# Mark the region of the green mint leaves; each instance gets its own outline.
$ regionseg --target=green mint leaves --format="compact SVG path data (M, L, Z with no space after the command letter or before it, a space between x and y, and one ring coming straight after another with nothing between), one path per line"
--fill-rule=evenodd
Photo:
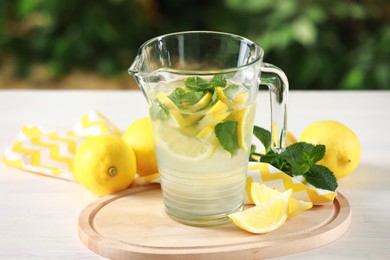
M225 87L227 83L227 82L224 76L222 75L215 75L209 82L199 77L190 77L186 79L184 83L187 88L192 90L195 91L200 91L213 90L216 86Z
M269 131L255 125L253 130L253 134L257 137L264 146L265 147L265 151L268 152L271 150L271 134Z
M188 115L187 113L197 112L206 108L213 106L219 100L217 88L224 88L224 92L228 98L232 99L239 89L239 85L229 84L223 74L213 76L209 81L197 76L193 77L189 77L184 80L184 86L177 87L170 92L166 97L170 100L168 103L157 98L155 100L150 106L150 115L152 120L159 120L164 121L170 118L170 107L169 102L172 101L179 110L179 115L184 121ZM212 116L207 124L216 123L214 130L215 135L221 147L228 152L229 152L232 157L237 154L237 153L240 148L238 141L238 122L230 119L226 120L224 119L216 121ZM194 126L200 123L198 121L193 121L190 126ZM208 115L206 114L198 118L203 118Z
M232 158L235 155L240 147L238 142L237 133L237 124L239 124L235 121L227 121L219 123L215 127L215 133L218 140L222 147L231 154Z
M184 87L179 87L175 89L169 94L169 98L173 101L178 108L182 109L186 109L192 106L201 100L204 95L208 92L212 93L212 97L211 101L209 105L214 104L217 100L217 94L214 88L218 86L221 87L225 87L227 83L226 78L222 75L215 75L209 82L199 77L191 77L187 78L184 82Z
M298 142L287 147L282 153L278 154L272 151L270 144L271 133L261 127L255 126L254 131L254 135L262 142L265 147L265 154L260 154L255 152L256 147L252 145L251 153L251 161L259 161L252 158L260 157L260 162L265 162L270 164L291 176L303 176L307 182L315 187L327 190L335 191L337 188L337 180L332 172L327 167L315 164L322 159L325 154L326 149L324 145L315 145L303 142Z
M321 165L317 165L315 164L311 166L309 170L304 176L307 182L318 188L334 191L337 189L337 180L334 175L332 171L331 171L326 167Z
M323 158L325 151L325 145L317 145L315 146L311 144L302 142L301 143L297 143L290 145L292 146L287 147L285 151L281 153L281 158L286 161L291 165L291 170L290 172L292 176L300 175L304 175L305 173L309 171L310 167Z
M175 105L181 109L185 109L195 104L204 96L204 92L198 91L186 91L182 88L175 88L177 89L173 90L169 97L175 104Z

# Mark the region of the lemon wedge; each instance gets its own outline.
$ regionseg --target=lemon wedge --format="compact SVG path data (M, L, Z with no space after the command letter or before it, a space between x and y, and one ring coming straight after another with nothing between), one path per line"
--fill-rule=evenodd
M177 158L185 160L194 161L200 161L205 160L211 157L214 153L216 148L212 145L203 142L197 138L194 138L184 134L172 127L161 124L158 127L158 133L159 137L157 138L158 144L162 146L166 151L173 155Z
M252 199L255 204L256 205L260 205L276 198L282 194L282 193L263 184L262 184L254 182L251 185L251 195ZM290 218L295 216L313 207L313 205L311 202L307 202L290 197L288 203L288 217Z
M248 209L241 212L234 213L229 215L229 218L233 221L235 225L249 232L257 234L267 233L272 231L278 228L284 224L287 218L288 214L288 201L293 191L290 189L281 194L277 197L264 203L260 204Z

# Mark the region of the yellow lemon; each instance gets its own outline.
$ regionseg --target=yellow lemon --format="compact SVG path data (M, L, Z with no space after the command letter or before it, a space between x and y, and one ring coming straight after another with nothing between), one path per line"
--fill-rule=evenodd
M245 210L241 212L234 213L229 215L229 218L239 227L249 232L257 234L265 233L270 232L278 228L284 224L287 218L288 214L288 202L293 190L290 189L281 194L277 197L264 203L255 206Z
M94 194L101 196L109 194L126 189L131 184L135 177L136 169L136 161L134 153L132 150L120 137L111 135L89 136L80 146L77 150L75 156L73 163L73 175L76 180Z
M137 173L141 176L145 176L157 173L158 171L158 167L154 144L153 134L150 117L145 117L135 121L129 126L125 132L122 137L125 142L132 148L135 154L137 163Z
M358 138L352 130L346 126L336 121L320 121L309 125L301 134L299 138L299 142L305 142L315 144L322 144L326 146L326 152L324 158L317 163L328 167L335 175L337 180L350 174L355 170L359 163L361 154L361 147Z
M280 196L282 193L277 190L271 188L266 186L266 185L255 182L251 184L251 195L252 199L256 206L266 202L274 199ZM305 211L313 207L313 205L311 202L307 202L290 197L288 203L288 217L290 218L296 216L304 211Z

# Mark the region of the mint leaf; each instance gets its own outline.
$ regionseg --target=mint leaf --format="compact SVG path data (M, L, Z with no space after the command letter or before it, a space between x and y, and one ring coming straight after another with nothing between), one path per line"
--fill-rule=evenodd
M218 140L220 144L224 149L230 153L232 157L235 155L240 147L238 143L237 134L237 124L239 124L235 121L227 121L220 123L215 126L215 133Z
M168 97L175 103L175 105L181 109L185 109L195 104L203 97L205 93L200 91L185 91L184 89L180 88L176 88L176 89L172 91Z
M226 87L227 82L224 76L222 75L215 75L209 82L199 77L191 77L187 78L184 82L184 84L187 88L192 90L195 91L204 91L211 90L218 86L222 87Z
M304 176L307 182L314 186L314 187L319 188L326 190L334 191L338 188L337 180L333 173L327 167L320 165L316 165L316 164L311 166L308 172L304 174Z
M267 130L258 126L255 125L253 130L253 134L259 139L264 146L265 147L265 151L267 152L271 151L271 133Z
M184 88L175 88L168 96L175 104L177 103L181 103L178 101L180 100L182 95L186 92Z
M290 166L287 162L287 161L282 159L279 154L276 153L271 150L272 151L270 151L264 155L261 155L260 162L265 162L270 164L288 174L291 176L290 171Z
M149 113L152 120L158 120L165 121L169 116L169 112L166 106L158 101L157 99L156 102L153 102L149 109Z
M315 164L324 157L326 149L325 145L315 145L303 142L296 143L289 146L280 154L274 152L271 148L271 133L263 128L254 125L254 135L262 142L266 149L266 153L262 154L256 153L255 148L251 150L250 158L260 156L260 162L268 163L279 169L292 177L294 176L301 175L305 178L307 182L318 188L335 191L337 187L337 180L332 171L330 171L327 167Z
M208 90L213 88L207 81L199 77L188 77L184 82L185 86L190 89L196 91L203 91Z
M219 86L221 87L225 87L227 83L227 82L224 76L222 75L216 75L210 80L209 85L210 88L214 88Z
M294 176L298 175L302 175L308 171L309 171L310 167L318 161L324 156L325 152L325 145L315 145L303 142L299 142L291 145L287 147L285 151L280 154L281 158L287 161L291 166L291 175Z

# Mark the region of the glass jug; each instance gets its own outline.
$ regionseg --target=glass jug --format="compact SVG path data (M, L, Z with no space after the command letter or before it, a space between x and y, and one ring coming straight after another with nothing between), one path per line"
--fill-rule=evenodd
M263 51L259 45L243 37L226 33L203 31L190 31L163 35L150 40L143 44L128 71L135 79L148 102L161 183L164 204L167 214L175 220L189 225L206 226L228 222L228 215L242 209L245 192L246 175L255 116L256 97L260 83L270 88L271 104L271 137L272 149L277 152L284 150L286 131L286 109L288 89L288 81L283 71L271 64L263 63Z

